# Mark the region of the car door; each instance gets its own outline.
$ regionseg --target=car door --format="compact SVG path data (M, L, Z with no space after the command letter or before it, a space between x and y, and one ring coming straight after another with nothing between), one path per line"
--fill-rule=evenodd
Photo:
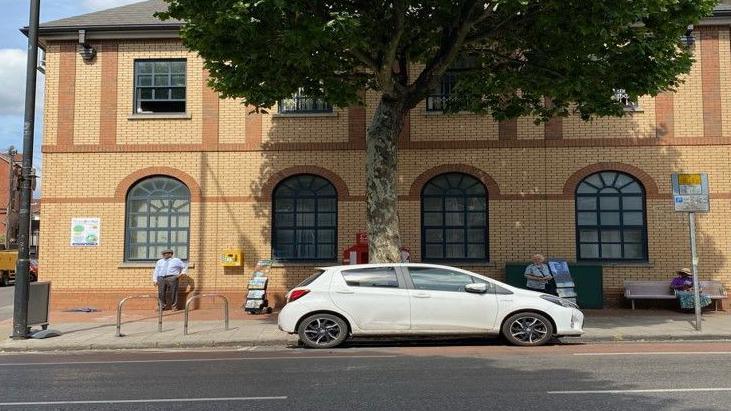
M417 331L452 332L485 332L494 329L498 308L494 285L487 281L460 271L437 267L423 266L407 266L408 277L410 281L411 313L412 330ZM488 283L488 291L482 294L472 293L465 291L465 285L478 282Z
M410 300L409 291L404 284L404 280L399 274L394 266L379 266L377 267L365 267L341 270L339 273L335 273L331 282L330 295L335 305L347 313L353 320L358 328L366 332L392 332L400 330L410 330Z

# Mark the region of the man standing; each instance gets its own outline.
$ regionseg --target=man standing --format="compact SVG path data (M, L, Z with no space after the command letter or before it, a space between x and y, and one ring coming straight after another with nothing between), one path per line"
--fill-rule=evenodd
M526 267L524 274L527 280L527 288L539 292L546 292L551 294L555 294L555 283L553 283L553 277L550 272L548 265L544 263L545 259L543 255L539 254L536 254L531 257L532 263Z
M185 272L187 268L184 262L178 258L173 257L174 252L170 249L166 249L162 251L162 258L158 260L152 275L152 281L158 288L158 295L160 308L164 310L167 309L166 298L168 292L172 292L172 298L171 307L175 312L179 309L177 304L178 294L178 282L179 276Z

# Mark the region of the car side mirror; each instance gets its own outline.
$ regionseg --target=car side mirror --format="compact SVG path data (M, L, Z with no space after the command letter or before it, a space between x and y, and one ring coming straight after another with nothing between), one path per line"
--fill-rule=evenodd
M488 290L488 285L484 283L471 283L465 285L465 291L469 293L473 293L482 294L487 292Z

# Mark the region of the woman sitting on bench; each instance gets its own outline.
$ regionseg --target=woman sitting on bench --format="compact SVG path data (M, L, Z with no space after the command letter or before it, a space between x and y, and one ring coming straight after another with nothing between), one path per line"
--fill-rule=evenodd
M677 271L678 276L673 279L670 286L675 292L680 304L680 308L683 310L690 309L694 309L694 298L692 274L689 268L684 268ZM700 294L700 307L705 307L711 304L711 298L706 295Z

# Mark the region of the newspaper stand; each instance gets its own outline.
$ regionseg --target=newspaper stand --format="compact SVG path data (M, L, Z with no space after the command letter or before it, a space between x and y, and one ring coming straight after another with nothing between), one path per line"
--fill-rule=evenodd
M247 313L252 314L271 313L273 308L269 307L266 291L268 282L268 277L271 266L271 260L260 260L258 263L252 276L248 283L246 300L242 308Z

